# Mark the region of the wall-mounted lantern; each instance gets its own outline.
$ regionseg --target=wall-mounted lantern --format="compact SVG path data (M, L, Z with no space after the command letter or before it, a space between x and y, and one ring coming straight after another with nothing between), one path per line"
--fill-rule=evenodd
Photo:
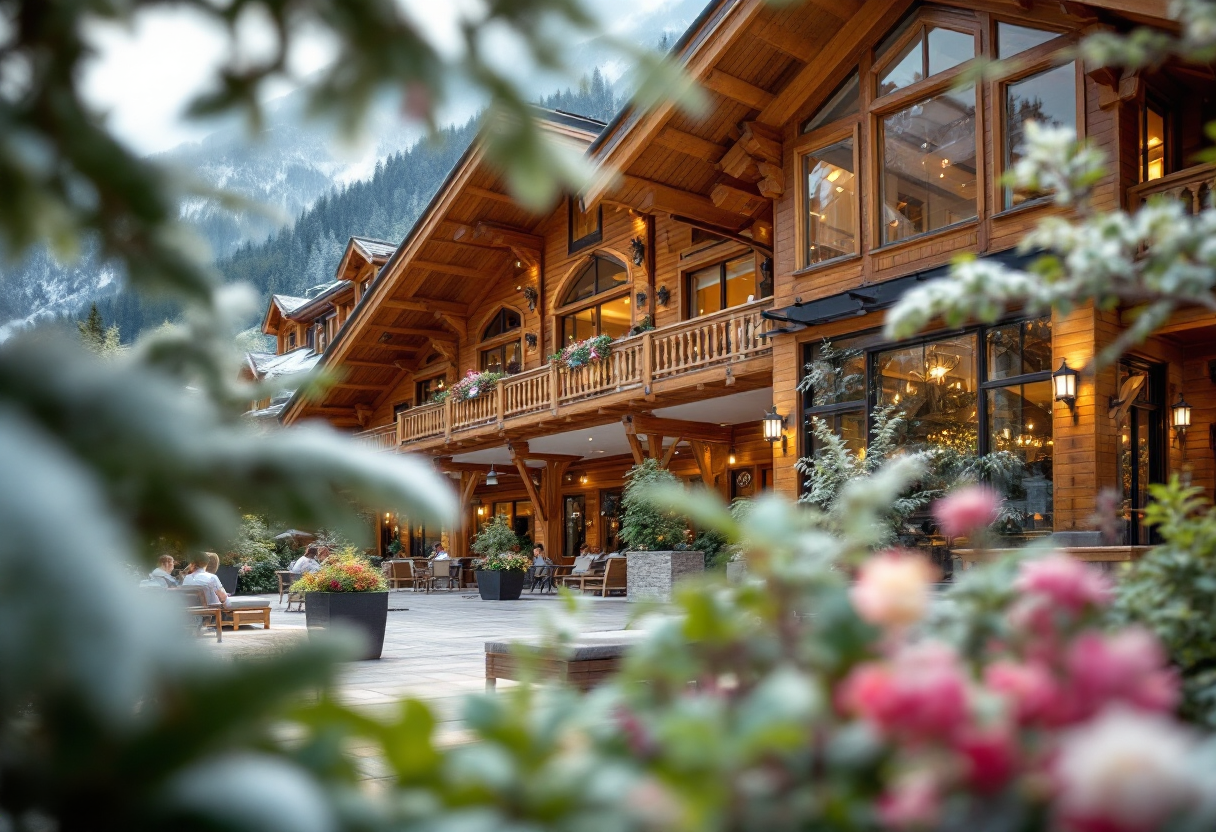
M1075 405L1077 393L1077 381L1079 373L1067 365L1067 359L1063 359L1059 369L1052 374L1054 397L1056 401L1065 403L1074 417L1074 423L1078 419L1075 409Z
M772 260L768 257L764 257L760 264L761 281L760 284L760 297L770 297L773 293L773 283Z
M636 294L637 309L644 309L647 302L648 296L645 291L638 291Z
M536 348L538 341L538 337L536 333L528 332L524 337L526 345L530 348Z
M642 266L645 259L646 247L642 238L639 236L634 238L630 241L631 257L633 265L638 266Z
M1171 408L1171 425L1180 440L1184 438L1187 431L1191 425L1192 409L1180 392L1178 401Z
M658 288L656 292L656 300L658 305L665 308L670 301L670 292L665 285Z
M523 286L521 290L528 305L529 312L534 312L537 305L539 296L538 291L533 285Z
M763 416L763 432L765 440L771 443L781 442L783 455L788 454L788 445L784 430L787 418L777 413L775 404L771 410Z

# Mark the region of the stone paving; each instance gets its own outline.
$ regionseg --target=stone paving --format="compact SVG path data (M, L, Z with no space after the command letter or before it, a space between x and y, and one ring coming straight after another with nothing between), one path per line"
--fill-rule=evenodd
M342 668L338 695L342 701L372 715L392 713L400 698L408 696L427 701L440 721L437 732L440 743L455 743L466 739L460 725L461 703L466 694L484 691L484 644L487 640L529 636L543 631L542 617L563 615L563 608L557 596L525 593L518 602L482 601L468 589L425 593L402 590L391 592L383 656L380 660L349 663ZM217 653L250 655L279 649L307 636L303 613L287 612L275 593L265 597L271 605L271 630L263 631L259 625L246 625L237 632L225 631L222 645L203 637ZM579 630L583 632L625 629L637 607L623 599L586 596ZM366 777L379 777L385 773L371 748L355 748Z

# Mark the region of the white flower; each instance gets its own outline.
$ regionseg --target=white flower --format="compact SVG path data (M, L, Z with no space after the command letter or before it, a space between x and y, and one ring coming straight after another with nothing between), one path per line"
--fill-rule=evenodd
M1116 707L1108 709L1087 724L1066 733L1061 740L1055 770L1059 785L1058 812L1064 818L1091 823L1105 821L1114 829L1141 830L1153 829L1171 815L1194 805L1202 793L1195 771L1196 740L1192 733L1168 717Z

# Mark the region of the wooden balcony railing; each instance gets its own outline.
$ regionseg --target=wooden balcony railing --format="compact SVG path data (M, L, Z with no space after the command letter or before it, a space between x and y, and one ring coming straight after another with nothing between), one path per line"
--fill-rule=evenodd
M504 379L490 392L463 402L446 401L413 408L398 414L397 444L420 441L488 425L500 425L508 419L548 411L556 415L564 406L635 388L644 395L652 384L702 369L739 361L769 352L770 347L762 336L771 326L760 314L772 304L766 299L616 341L608 359L578 369L562 370L552 363Z
M1139 184L1128 189L1128 206L1133 210L1153 197L1162 196L1177 200L1183 204L1188 214L1193 215L1212 204L1212 196L1216 188L1216 164L1202 164L1182 170L1166 176Z
M353 435L356 441L375 450L395 450L397 446L398 429L396 424L388 424L358 433Z

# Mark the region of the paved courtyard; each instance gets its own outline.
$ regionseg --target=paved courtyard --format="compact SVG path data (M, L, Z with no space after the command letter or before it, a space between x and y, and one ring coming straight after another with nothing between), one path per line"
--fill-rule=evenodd
M518 602L481 601L472 590L425 593L398 591L391 592L384 650L381 660L349 663L343 667L338 698L370 714L388 714L402 697L408 696L428 701L439 719L438 736L441 742L459 742L466 738L460 726L461 701L466 694L484 691L484 644L487 640L528 636L544 631L544 619L566 617L565 606L557 596L524 593ZM256 654L307 637L303 613L287 612L275 593L265 597L271 605L271 630L264 632L259 625L246 625L237 632L225 631L222 645L204 637L210 648L227 655ZM637 607L622 599L585 597L578 630L585 632L625 629ZM366 758L365 773L372 778L383 774L370 749L354 749Z

